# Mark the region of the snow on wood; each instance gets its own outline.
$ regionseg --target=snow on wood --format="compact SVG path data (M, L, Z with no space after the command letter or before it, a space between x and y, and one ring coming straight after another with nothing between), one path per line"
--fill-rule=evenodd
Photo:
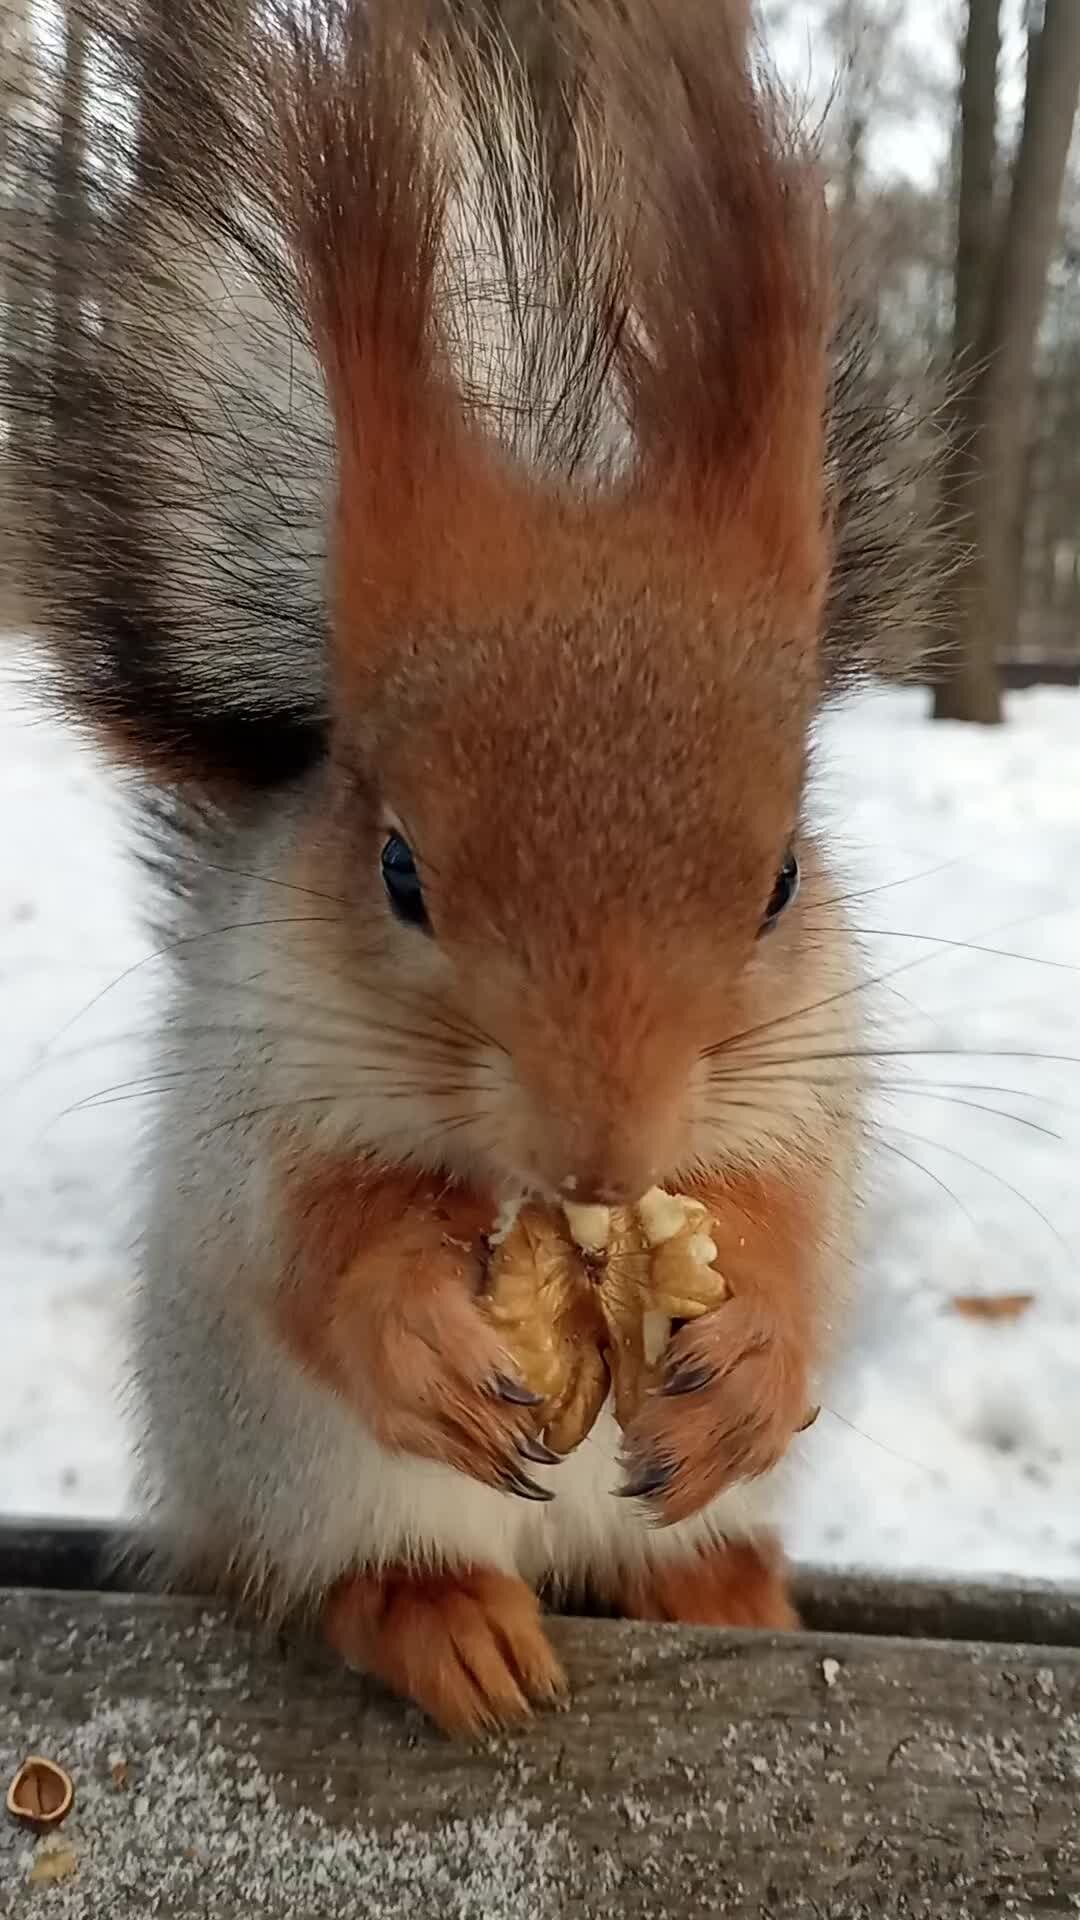
M26 1747L51 1754L73 1774L77 1800L62 1837L76 1864L41 1897L50 1920L143 1920L150 1914L286 1920L672 1920L758 1920L762 1914L853 1920L884 1914L939 1920L997 1912L1070 1912L1080 1889L1074 1786L1080 1769L1080 1650L827 1636L765 1638L604 1622L557 1621L552 1628L573 1680L573 1703L515 1738L459 1747L309 1646L254 1637L194 1602L24 1591L0 1595L0 1771L13 1770ZM29 1914L38 1843L11 1825L0 1830L0 1910Z

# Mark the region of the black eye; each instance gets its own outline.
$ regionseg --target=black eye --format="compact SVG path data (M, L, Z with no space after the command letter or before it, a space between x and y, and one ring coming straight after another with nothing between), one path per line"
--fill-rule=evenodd
M431 930L413 853L405 840L399 834L391 832L384 844L381 853L381 871L389 901L396 917L402 922L425 931Z
M764 933L770 931L785 910L797 897L800 883L800 871L797 858L793 850L789 850L779 871L760 931Z

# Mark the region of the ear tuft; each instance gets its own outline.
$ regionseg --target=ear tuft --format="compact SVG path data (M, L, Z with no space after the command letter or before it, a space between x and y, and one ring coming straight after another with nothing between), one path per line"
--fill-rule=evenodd
M744 9L702 0L630 0L615 10L603 0L570 0L589 53L595 110L618 157L622 191L617 217L628 258L635 324L624 333L623 364L645 483L668 489L709 518L736 514L757 527L771 549L820 564L828 344L832 317L830 265L822 181L816 163L787 116L779 91L751 63Z
M278 201L336 423L343 484L362 485L364 517L393 522L403 506L402 489L415 490L448 440L454 413L440 367L435 308L449 183L423 71L427 9L417 0L375 0L363 7L352 0L307 0L302 8L290 3L267 39L267 84L281 134Z

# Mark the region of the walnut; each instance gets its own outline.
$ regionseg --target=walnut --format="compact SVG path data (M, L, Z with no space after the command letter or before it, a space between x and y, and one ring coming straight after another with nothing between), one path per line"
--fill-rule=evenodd
M631 1209L567 1206L563 1214L525 1206L491 1245L486 1304L526 1384L545 1401L539 1418L546 1442L558 1453L568 1453L587 1435L611 1392L619 1425L628 1426L653 1382L673 1321L689 1321L719 1304L727 1295L726 1282L713 1265L717 1255L705 1207L689 1197L651 1190Z
M25 1760L10 1783L6 1798L7 1811L15 1818L39 1832L58 1825L65 1819L73 1804L74 1790L70 1775L54 1761L33 1754Z

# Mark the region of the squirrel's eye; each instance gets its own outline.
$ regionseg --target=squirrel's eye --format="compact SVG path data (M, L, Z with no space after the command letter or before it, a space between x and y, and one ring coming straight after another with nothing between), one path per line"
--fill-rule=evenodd
M430 925L413 854L406 841L396 832L391 832L383 845L381 855L381 871L387 894L394 914L401 922L430 932Z
M800 872L798 860L793 850L789 850L779 871L760 931L764 933L772 929L783 912L797 898L800 882Z

